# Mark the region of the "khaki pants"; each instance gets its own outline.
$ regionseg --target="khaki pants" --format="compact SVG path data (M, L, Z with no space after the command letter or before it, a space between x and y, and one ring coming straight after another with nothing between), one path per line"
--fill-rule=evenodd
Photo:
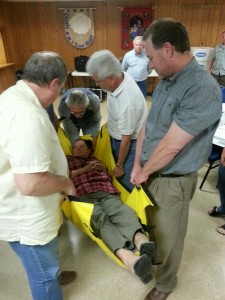
M164 177L152 176L149 180L147 186L151 195L158 205L158 207L151 207L149 211L149 217L153 225L156 225L155 233L158 246L158 250L162 260L162 264L157 267L155 274L156 288L163 292L170 292L175 288L177 280L177 274L180 264L183 251L185 237L187 229L189 209L189 203L193 196L197 185L197 172L194 172L186 176L180 177Z

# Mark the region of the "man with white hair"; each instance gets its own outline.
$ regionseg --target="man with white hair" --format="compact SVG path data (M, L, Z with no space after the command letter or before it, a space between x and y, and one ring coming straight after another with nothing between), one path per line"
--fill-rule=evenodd
M133 49L125 54L125 55L122 61L122 70L128 72L134 79L137 84L141 90L145 98L146 98L147 92L147 77L150 71L149 66L149 60L146 55L143 44L142 37L143 36L136 36L133 41Z
M133 190L133 186L130 181L130 175L133 165L136 146L136 138L146 118L147 112L147 108L145 99L142 93L132 77L127 73L122 71L120 61L115 57L113 53L107 50L101 50L94 53L89 59L86 66L86 69L88 73L92 74L93 78L100 87L107 92L107 110L108 114L107 119L107 126L111 139L112 149L116 163L116 167L113 171L115 176L124 187L129 191Z
M89 134L92 136L92 140L95 148L98 132L100 128L101 123L100 100L98 96L90 90L83 88L72 88L67 91L62 97L58 108L59 116L63 121L63 125L65 132L70 140L72 144L79 139L80 131L85 135Z

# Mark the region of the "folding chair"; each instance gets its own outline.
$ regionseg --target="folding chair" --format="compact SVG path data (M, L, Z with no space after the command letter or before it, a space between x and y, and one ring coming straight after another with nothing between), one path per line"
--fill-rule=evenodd
M221 155L223 148L219 146L213 144L211 152L208 158L208 161L209 165L205 174L199 187L200 191L201 190L207 178L210 171L215 168L219 166L219 163L215 164L216 162L220 160Z

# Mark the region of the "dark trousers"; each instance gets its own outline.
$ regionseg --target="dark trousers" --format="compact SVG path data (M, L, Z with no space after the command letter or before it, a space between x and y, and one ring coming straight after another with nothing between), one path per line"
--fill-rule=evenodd
M147 93L147 81L145 80L137 82L136 82L144 96L146 99Z
M222 75L218 74L218 75L211 73L212 76L216 79L220 86L221 86L225 87L225 75Z

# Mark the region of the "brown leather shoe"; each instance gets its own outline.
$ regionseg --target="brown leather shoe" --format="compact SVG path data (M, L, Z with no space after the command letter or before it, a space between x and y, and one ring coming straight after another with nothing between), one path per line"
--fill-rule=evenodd
M144 300L166 300L170 293L169 291L168 293L162 292L158 290L154 287L147 295Z
M59 280L60 285L66 286L67 285L71 284L77 277L77 273L74 271L62 271L60 275Z

